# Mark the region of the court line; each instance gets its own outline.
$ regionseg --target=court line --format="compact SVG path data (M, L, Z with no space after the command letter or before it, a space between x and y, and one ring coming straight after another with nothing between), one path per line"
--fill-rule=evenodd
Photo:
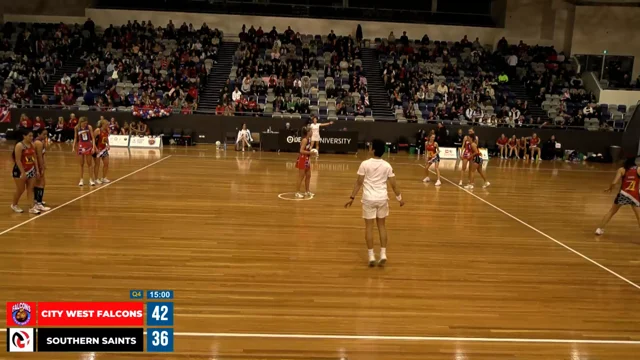
M5 234L20 227L49 214L68 205L89 195L96 192L106 188L118 182L138 173L167 159L173 156L169 155L134 171L112 181L107 184L102 185L86 193L49 210L38 215L32 217L25 221L5 230L0 232L0 236Z
M532 338L494 338L472 337L450 337L428 336L396 336L374 335L342 335L320 334L280 334L258 333L215 333L193 332L175 332L173 336L186 337L205 337L209 338L213 337L230 338L256 338L271 339L276 338L295 339L336 340L368 340L391 341L434 342L474 342L497 343L546 343L583 344L634 345L640 345L640 341L628 340L608 340L586 339L548 339L542 338L538 339ZM6 332L7 328L1 328L0 332ZM143 331L144 335L148 335L148 331Z
M578 251L529 224L495 205L468 190L461 187L447 178L440 175L440 178L472 196L502 213L507 216L527 227L550 240L597 266L613 275L636 288L640 291L640 285L635 283L621 275L601 264ZM418 164L420 167L425 168L423 164ZM436 173L432 170L428 170L434 174Z
M609 170L576 169L563 169L524 167L515 167L511 168L499 166L491 169L510 170L516 170L554 171L576 172L595 173L606 173L613 174L617 168ZM214 155L200 156L196 157L192 155L178 154L171 154L175 157L202 158L221 160L237 160L236 157L227 156L224 158L218 158ZM245 157L254 161L289 162L295 163L295 158L289 159L260 159L261 155L258 155L258 158L251 158L248 156ZM355 163L360 164L363 160L337 160L335 161L322 159L321 163ZM416 159L415 162L400 162L392 161L391 164L395 165L411 166L420 165L416 163L423 160L421 159ZM448 159L445 161L453 161L453 159ZM499 159L494 159L494 161L499 161ZM522 163L525 164L534 165L529 163ZM512 161L512 159L504 161ZM257 152L255 154L261 154Z

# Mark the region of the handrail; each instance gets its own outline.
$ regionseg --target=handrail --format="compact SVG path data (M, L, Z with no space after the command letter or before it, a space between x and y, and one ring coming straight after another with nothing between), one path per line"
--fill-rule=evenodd
M524 128L533 129L537 128L544 129L554 129L568 131L572 130L587 131L586 127L576 126L563 126L552 124L542 125L524 124L523 126L513 127L503 124L499 126L488 126L472 122L467 120L466 124L455 124L462 126L474 126L482 128L498 128L509 129ZM55 110L84 111L99 112L95 108L87 110L79 110L77 106L47 105L36 104L26 107L14 107L15 110L26 109ZM458 120L446 120L424 120L418 124L430 125L434 125L438 123L453 125L452 121L460 121ZM202 114L214 116L231 116L229 115L216 115L215 110L200 109L190 112L197 114ZM385 122L397 122L397 119L389 117L376 117L374 121ZM252 117L251 113L234 112L234 116L243 116ZM292 119L286 116L293 114L288 113L282 113L284 119ZM173 114L181 114L182 110L174 109ZM303 120L306 116L310 116L313 114L299 114ZM103 112L125 113L125 111L106 111ZM262 113L258 113L259 117L270 117ZM405 122L398 122L400 127ZM346 120L337 120L346 122ZM147 120L154 120L152 119L144 119Z

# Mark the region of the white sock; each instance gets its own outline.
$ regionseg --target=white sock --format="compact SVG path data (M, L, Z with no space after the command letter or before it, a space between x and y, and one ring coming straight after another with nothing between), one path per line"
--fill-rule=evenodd
M372 249L368 249L368 256L371 257L369 258L374 257L374 250Z
M380 251L380 257L382 258L386 258L386 248L381 248Z

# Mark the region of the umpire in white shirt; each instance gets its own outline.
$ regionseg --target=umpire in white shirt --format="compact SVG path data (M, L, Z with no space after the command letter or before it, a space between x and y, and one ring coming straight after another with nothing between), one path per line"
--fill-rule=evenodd
M401 206L405 205L399 189L398 189L392 167L389 163L381 158L385 152L385 143L381 140L373 140L372 144L373 158L363 161L360 166L357 173L358 177L349 200L345 205L345 209L351 206L361 187L364 187L362 198L363 217L365 221L365 238L368 251L369 266L372 267L376 265L376 259L373 248L373 234L374 220L377 224L380 237L380 258L378 262L378 266L384 266L387 260L386 252L387 240L387 233L385 220L389 213L387 182L389 182Z

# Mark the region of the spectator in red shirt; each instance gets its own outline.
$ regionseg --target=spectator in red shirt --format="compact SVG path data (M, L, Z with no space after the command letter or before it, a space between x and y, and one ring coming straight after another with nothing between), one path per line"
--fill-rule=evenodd
M31 130L33 126L33 125L32 121L28 118L26 114L22 114L19 121L19 129L27 129Z
M216 115L223 115L225 110L225 106L221 103L219 103L216 107Z

